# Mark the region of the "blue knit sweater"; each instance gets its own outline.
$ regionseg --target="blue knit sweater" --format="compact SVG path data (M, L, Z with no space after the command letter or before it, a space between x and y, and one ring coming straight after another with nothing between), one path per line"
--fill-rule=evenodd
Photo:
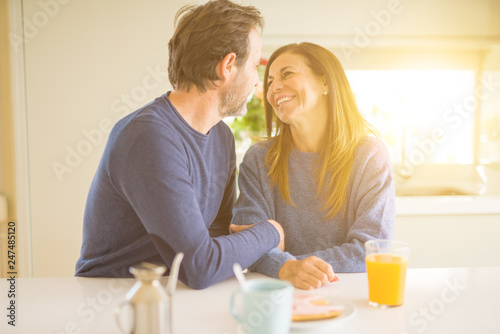
M125 117L114 126L89 191L84 218L81 255L76 265L76 276L130 277L129 267L142 261L158 262L171 266L175 254L181 251L185 254L179 274L180 281L194 288L204 288L233 275L232 264L237 261L246 268L279 243L279 234L269 222L262 222L240 233L228 235L235 195L235 161L234 138L226 124L219 122L205 135L194 130L175 109L165 94L139 110Z

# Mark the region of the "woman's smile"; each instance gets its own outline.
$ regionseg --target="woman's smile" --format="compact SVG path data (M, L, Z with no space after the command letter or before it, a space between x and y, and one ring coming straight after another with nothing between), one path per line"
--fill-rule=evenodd
M277 108L281 108L282 105L294 99L294 96L281 96L276 99L276 105L279 107Z

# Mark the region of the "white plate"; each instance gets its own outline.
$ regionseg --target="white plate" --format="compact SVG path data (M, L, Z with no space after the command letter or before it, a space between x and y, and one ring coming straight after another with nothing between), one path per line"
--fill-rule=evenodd
M295 322L291 321L291 329L294 331L319 330L319 329L324 330L334 327L351 319L357 314L357 309L354 305L347 301L340 299L328 296L321 296L332 305L340 305L344 306L344 310L342 314L334 318L319 320L305 321Z

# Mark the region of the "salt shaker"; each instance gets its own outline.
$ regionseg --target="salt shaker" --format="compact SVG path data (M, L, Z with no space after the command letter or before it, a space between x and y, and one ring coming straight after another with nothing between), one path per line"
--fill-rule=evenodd
M130 272L134 275L137 280L125 296L126 300L119 307L116 317L118 325L122 332L133 334L171 334L171 305L169 296L159 280L165 271L167 267L144 262L130 268ZM127 314L130 321L127 331L123 328L120 315ZM124 312L124 308L128 308L130 312Z

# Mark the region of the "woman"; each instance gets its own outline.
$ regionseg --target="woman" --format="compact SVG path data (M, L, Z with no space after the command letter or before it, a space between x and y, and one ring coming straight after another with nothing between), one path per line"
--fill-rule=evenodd
M280 222L285 232L285 252L273 248L249 269L292 282L296 288L309 289L320 287L335 279L334 272L365 272L364 253L364 241L377 238L392 238L395 218L394 200L395 196L392 169L387 149L380 140L368 135L377 133L360 114L343 69L339 61L331 52L320 46L309 43L284 45L270 57L265 74L264 89L267 132L269 139L253 146L248 150L240 167L239 176L240 196L234 211L233 224L251 224L270 219Z

